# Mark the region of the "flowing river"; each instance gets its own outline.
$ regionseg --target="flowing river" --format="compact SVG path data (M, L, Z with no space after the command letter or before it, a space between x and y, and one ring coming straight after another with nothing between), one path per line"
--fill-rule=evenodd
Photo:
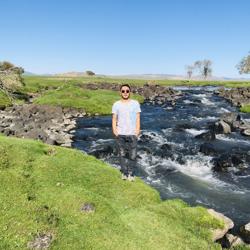
M137 175L150 185L157 189L163 199L180 198L192 205L200 205L214 209L233 219L235 226L233 231L237 231L240 225L250 222L250 161L244 161L243 169L232 168L227 172L214 172L213 167L213 157L205 155L199 151L200 145L206 141L194 137L208 130L208 124L217 120L225 112L238 112L237 108L233 107L223 98L213 94L216 87L207 86L205 87L174 87L174 89L182 91L183 95L176 103L175 108L167 105L155 106L148 103L141 104L141 126L142 132L138 142L138 154L137 159L138 171ZM111 116L97 116L99 117L82 118L78 119L73 146L86 152L94 155L115 167L119 167L119 160L115 146L115 140L112 134L111 123ZM225 154L238 153L250 155L250 139L236 131L226 135L217 135L213 142L220 151ZM250 114L240 113L243 119L250 121Z

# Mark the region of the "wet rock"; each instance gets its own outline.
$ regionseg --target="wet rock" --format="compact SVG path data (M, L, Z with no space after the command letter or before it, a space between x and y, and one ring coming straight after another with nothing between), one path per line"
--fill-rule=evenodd
M223 114L222 114L220 118L222 120L227 123L227 124L232 125L235 120L240 121L241 119L240 115L234 112L227 112Z
M225 122L221 120L218 122L218 133L228 134L231 133L231 129L230 125Z
M161 149L161 147L158 151L156 148L156 151L152 152L152 155L157 156L161 158L166 158L164 159L173 158L172 155L173 157L173 153L171 149L171 148L166 149L166 146L165 149Z
M200 146L200 150L199 151L206 155L215 155L217 154L217 150L213 144L209 143L204 143Z
M216 139L215 133L212 131L207 131L209 132L205 132L200 134L196 136L195 137L195 138L200 139L206 140L207 141L211 141Z
M212 240L215 241L222 238L229 230L230 229L234 227L234 224L232 220L221 213L217 212L216 211L212 209L207 209L208 213L217 219L222 220L224 222L224 226L223 228L215 229L212 230Z
M217 171L218 172L227 172L228 170L228 168L234 167L238 169L242 169L244 165L244 161L243 160L245 157L241 155L238 155L230 153L228 154L227 153L220 155L220 156L213 159L214 165L213 170Z
M227 155L223 155L221 156L213 159L214 163L213 171L214 170L218 172L224 172L228 171L228 168L233 166L233 165L230 157L229 159Z
M113 154L114 150L114 147L110 145L106 144L102 145L98 146L99 147L93 150L94 151L89 152L89 154L94 156L98 158L102 158L107 156Z
M162 145L161 144L160 149L161 149L165 151L165 150L169 150L168 151L172 149L172 146L169 144L166 143Z
M250 243L250 221L249 223L245 225L240 227L240 234L245 242L248 243Z
M186 123L180 123L175 126L174 131L184 131L186 129L191 129L193 127L192 124Z
M244 241L238 236L233 235L233 234L228 233L219 241L223 248L230 248L242 245L244 245Z
M245 129L244 131L244 128L241 132L242 135L246 136L250 136L250 129Z
M139 138L138 142L142 142L143 143L148 142L153 138L149 135L145 134L141 134L141 136Z
M176 170L174 168L170 168L162 165L159 165L155 167L154 170L156 175L160 177L160 176L165 177L174 171Z

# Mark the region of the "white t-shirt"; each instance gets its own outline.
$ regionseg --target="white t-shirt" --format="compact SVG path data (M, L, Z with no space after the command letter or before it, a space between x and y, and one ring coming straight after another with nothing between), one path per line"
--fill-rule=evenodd
M136 114L141 111L139 102L131 99L127 102L123 102L120 100L115 102L112 107L112 113L116 114L117 116L117 131L119 135L135 135L136 129Z

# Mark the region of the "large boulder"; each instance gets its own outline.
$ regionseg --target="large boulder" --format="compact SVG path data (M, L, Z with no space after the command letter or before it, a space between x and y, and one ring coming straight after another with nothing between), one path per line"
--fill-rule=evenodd
M212 240L215 241L219 239L223 238L223 237L228 231L234 227L234 224L232 220L221 213L218 212L213 209L208 209L208 213L217 219L224 222L224 226L223 228L219 228L212 230Z
M243 129L241 132L242 135L246 136L250 136L250 129Z
M195 138L200 139L206 140L207 141L211 141L216 139L216 137L214 131L209 131L202 133L196 136L195 137Z
M219 152L218 151L213 144L206 142L207 143L203 143L200 147L200 150L199 151L204 154L207 155L215 155Z
M227 153L228 152L221 154L213 159L214 166L213 169L214 170L218 172L226 172L230 169L228 168L234 167L240 170L245 169L244 161L245 163L248 159L246 155L245 157L245 154L242 154L238 152L233 152Z
M231 129L230 125L222 120L221 119L218 123L218 129L219 133L227 134L231 133Z
M238 236L232 235L234 234L227 233L220 242L223 248L228 248L232 249L231 248L239 246L244 245L244 241Z
M250 243L250 221L249 223L245 225L240 227L240 234L246 243Z

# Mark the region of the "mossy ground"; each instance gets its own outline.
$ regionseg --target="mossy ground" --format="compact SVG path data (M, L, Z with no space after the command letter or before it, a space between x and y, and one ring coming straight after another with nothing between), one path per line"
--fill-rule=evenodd
M26 249L27 243L33 239L37 233L53 233L54 239L50 249L66 250L71 249L151 249L222 249L218 244L212 243L210 229L221 226L221 223L211 217L203 207L191 207L179 200L173 200L161 201L158 192L138 178L134 183L121 180L119 171L92 156L87 155L78 150L47 145L37 141L4 136L0 134L0 181L1 185L0 198L0 249ZM94 212L86 213L81 211L81 206L87 202L92 203L95 208Z

